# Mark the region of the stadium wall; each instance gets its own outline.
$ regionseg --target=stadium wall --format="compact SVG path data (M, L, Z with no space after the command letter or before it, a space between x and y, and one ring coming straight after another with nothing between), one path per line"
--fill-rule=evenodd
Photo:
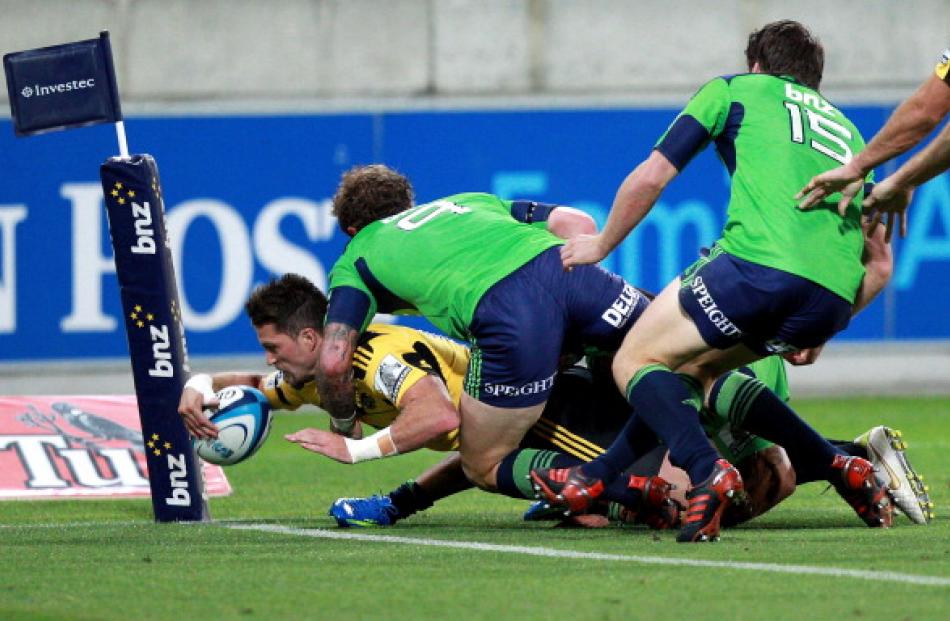
M388 161L413 177L421 201L461 190L478 190L575 205L603 222L614 190L628 170L645 155L684 99L711 74L741 71L744 36L757 25L779 17L795 17L812 25L827 47L826 86L868 136L878 129L897 102L925 77L946 36L933 16L945 14L949 2L903 2L898 24L893 2L803 2L791 10L776 2L675 3L645 2L491 1L191 2L49 1L34 3L1 1L4 52L94 36L102 28L111 29L132 151L155 154L160 166L191 354L202 362L259 360L253 335L240 311L252 286L281 271L301 271L321 285L344 243L327 207L340 172L356 162ZM126 346L97 174L97 164L116 151L113 133L106 126L15 141L8 121L0 121L0 361L0 395L48 391L36 372L69 383L78 377L90 393L115 385L112 368L122 377ZM795 372L802 390L924 390L950 391L950 327L941 321L950 295L950 178L940 177L917 193L909 239L898 244L894 285L830 348L818 372ZM719 163L707 152L669 190L645 227L608 260L607 266L646 288L657 289L694 256L696 247L710 243L722 222L727 183ZM854 361L892 368L891 361L925 371L921 382L885 381ZM862 367L854 380L838 379ZM84 373L94 368L102 383Z
M750 31L773 19L795 18L809 25L826 46L825 88L827 96L893 101L917 86L946 41L947 0L803 0L791 4L782 0L635 0L277 0L165 0L158 2L135 0L0 0L0 38L5 52L93 37L103 28L111 31L122 95L127 103L164 106L178 101L249 105L275 101L291 106L323 105L325 99L543 95L657 97L678 102L714 73L741 71L745 38Z

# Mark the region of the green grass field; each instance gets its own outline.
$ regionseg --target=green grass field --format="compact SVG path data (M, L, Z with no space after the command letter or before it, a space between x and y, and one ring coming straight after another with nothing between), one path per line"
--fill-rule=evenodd
M806 485L774 511L738 529L725 531L719 544L677 545L674 534L627 528L582 531L520 521L526 503L471 490L389 529L340 531L324 513L335 497L387 491L440 458L440 454L425 452L351 466L338 465L285 442L282 434L318 422L317 414L279 414L269 442L256 457L227 471L235 491L229 498L212 499L213 524L154 524L146 500L9 502L0 504L0 619L454 619L648 619L669 617L703 619L950 619L950 434L950 433L948 399L871 399L798 401L797 410L827 436L849 438L880 422L902 430L910 446L908 455L930 485L938 518L923 528L898 515L892 530L867 530L842 500L819 484ZM279 532L237 529L262 524L294 528ZM390 537L397 539L328 538L335 534ZM938 577L934 584L919 584L906 576ZM678 565L696 560L723 563L715 566ZM842 569L878 572L855 576ZM491 544L463 547L452 542Z

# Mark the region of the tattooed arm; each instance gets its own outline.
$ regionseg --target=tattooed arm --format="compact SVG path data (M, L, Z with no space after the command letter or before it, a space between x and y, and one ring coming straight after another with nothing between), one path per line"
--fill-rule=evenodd
M351 326L342 323L330 322L324 328L324 333L319 356L319 368L316 374L317 386L323 408L330 414L334 429L345 435L351 435L355 421L355 406L354 402L352 362L359 332Z

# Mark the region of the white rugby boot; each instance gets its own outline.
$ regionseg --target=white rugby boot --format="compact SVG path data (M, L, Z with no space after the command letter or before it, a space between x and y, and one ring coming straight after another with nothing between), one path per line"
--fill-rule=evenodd
M855 438L854 443L866 448L869 458L874 467L876 475L883 483L888 495L898 509L916 524L927 524L934 518L933 505L928 494L929 488L924 484L923 479L912 467L905 453L907 446L901 437L901 432L885 426L877 426Z

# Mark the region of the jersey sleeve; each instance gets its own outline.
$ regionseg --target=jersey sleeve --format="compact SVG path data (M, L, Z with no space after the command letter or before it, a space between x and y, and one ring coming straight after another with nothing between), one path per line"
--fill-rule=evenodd
M935 73L938 78L950 85L950 48L947 48L942 54L935 68Z
M295 410L305 403L306 401L301 392L285 380L281 371L274 371L267 376L263 382L263 392L272 408L286 410Z
M550 215L559 205L523 200L516 200L512 201L504 201L509 205L510 213L515 220L547 230L547 221Z
M721 133L727 119L731 100L727 81L722 78L715 78L703 86L692 98L655 145L655 149L665 156L680 172L695 155L704 149L709 142Z
M362 332L377 312L377 301L348 255L344 253L331 270L328 308L326 318L326 323L341 323L352 327Z

